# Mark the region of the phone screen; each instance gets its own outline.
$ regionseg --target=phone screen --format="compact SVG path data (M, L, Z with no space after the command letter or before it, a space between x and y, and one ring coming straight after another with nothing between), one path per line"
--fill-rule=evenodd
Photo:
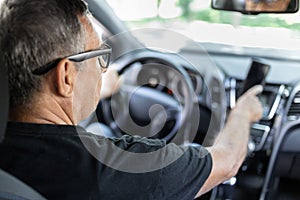
M257 59L253 59L249 70L246 78L243 83L239 93L239 96L255 85L263 85L264 87L266 77L269 71L270 67L270 65L263 63L261 60Z

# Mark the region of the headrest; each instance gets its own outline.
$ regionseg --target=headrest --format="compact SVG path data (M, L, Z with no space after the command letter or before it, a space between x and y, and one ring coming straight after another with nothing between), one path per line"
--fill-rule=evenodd
M4 70L0 70L0 141L1 143L3 139L5 134L6 126L8 118L9 102L9 96L8 83L8 79L7 74Z

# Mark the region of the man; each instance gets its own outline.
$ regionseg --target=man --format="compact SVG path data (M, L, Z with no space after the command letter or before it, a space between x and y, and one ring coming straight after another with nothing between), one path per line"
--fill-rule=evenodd
M246 0L245 5L246 12L247 11L254 11L261 12L259 11L272 12L279 12L286 11L290 3L290 0Z
M129 136L108 139L100 136L95 137L76 125L80 121L85 118L95 109L100 97L100 89L106 87L105 81L102 86L102 74L107 68L107 59L111 49L100 41L90 21L90 16L84 2L80 0L6 0L1 4L0 19L0 63L8 72L11 97L10 102L10 118L5 139L0 146L0 167L27 183L34 188L48 199L191 199L206 192L218 184L235 175L246 155L250 126L252 122L259 120L262 114L262 107L256 95L262 91L261 86L254 87L238 100L237 104L229 116L227 123L219 136L215 145L209 148L178 146L171 144L166 145L164 141ZM154 155L157 151L159 156L151 156L147 159L139 160L133 163L130 156L142 153ZM158 169L141 172L139 166L152 166ZM91 155L87 149L92 149L95 155ZM116 146L121 150L111 150ZM171 160L177 155L181 155L177 159Z

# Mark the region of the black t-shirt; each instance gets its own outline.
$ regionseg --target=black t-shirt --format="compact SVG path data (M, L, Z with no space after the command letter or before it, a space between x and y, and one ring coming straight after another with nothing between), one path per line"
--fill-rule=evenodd
M151 140L139 137L125 136L118 138L107 138L87 133L83 128L74 126L19 123L9 122L7 129L6 138L0 146L0 168L14 175L35 189L48 199L119 199L181 199L193 199L209 175L212 167L212 160L210 155L203 147L179 146L172 144L166 145L164 141L158 140Z

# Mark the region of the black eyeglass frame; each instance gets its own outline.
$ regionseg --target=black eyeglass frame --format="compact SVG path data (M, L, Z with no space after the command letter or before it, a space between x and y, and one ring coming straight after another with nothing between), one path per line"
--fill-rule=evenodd
M63 59L67 59L74 62L81 62L88 59L96 57L98 57L99 63L104 72L105 72L109 65L110 61L110 56L112 52L112 48L108 45L106 44L104 44L98 49L83 52L76 54L75 54L61 58L59 58L47 64L32 71L33 74L36 75L41 75L45 74L52 69L56 67L59 62ZM100 59L101 54L102 55L107 55L107 62L103 65Z

